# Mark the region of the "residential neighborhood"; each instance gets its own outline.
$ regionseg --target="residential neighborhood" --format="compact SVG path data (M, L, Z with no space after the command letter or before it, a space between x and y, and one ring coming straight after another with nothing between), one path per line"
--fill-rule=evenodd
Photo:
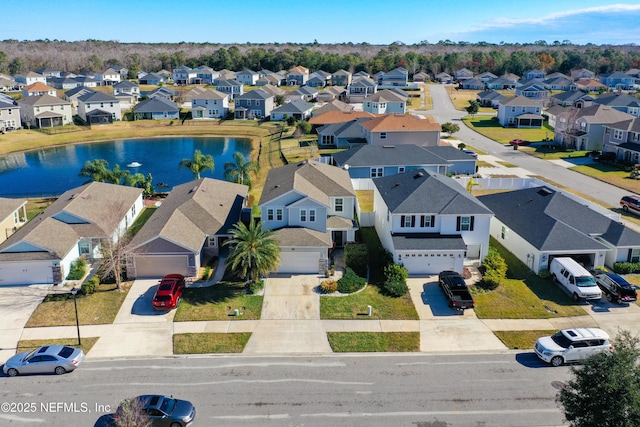
M622 325L639 334L640 314L636 290L640 288L640 185L640 71L633 69L615 71L539 64L510 71L459 63L430 69L402 61L378 69L332 66L312 69L307 61L269 71L264 64L216 70L206 61L175 64L159 61L156 67L128 69L108 60L96 71L41 69L0 75L0 145L25 142L3 153L3 172L28 165L27 154L35 150L39 162L65 164L48 158L47 147L70 156L65 147L81 142L91 149L98 142L146 138L187 145L194 155L163 166L191 176L181 182L156 182L142 165L154 162L153 149L133 160L118 152L118 165L96 157L72 173L89 179L54 196L33 197L18 187L0 193L0 292L0 299L13 303L12 289L33 289L39 297L22 306L20 326L0 330L0 353L8 360L25 341L75 340L89 363L115 358L182 357L231 353L254 356L397 352L423 355L463 353L530 355L529 366L569 365L572 358L543 359L538 339L552 330L601 328L608 341ZM551 266L566 258L574 260L603 295L597 300L564 288ZM623 279L633 297L623 300L604 292L602 275ZM460 307L445 281L453 274L470 296ZM233 136L250 146L245 153L227 149ZM225 143L193 142L191 137L226 137ZM574 284L579 276L567 267L562 274ZM8 376L23 374L16 367Z

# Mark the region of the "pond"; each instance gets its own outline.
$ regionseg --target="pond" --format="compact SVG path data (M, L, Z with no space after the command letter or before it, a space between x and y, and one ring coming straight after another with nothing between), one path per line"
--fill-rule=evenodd
M129 170L131 174L140 173L146 175L151 172L154 185L162 182L168 185L161 190L166 191L177 185L193 180L193 173L187 169L178 167L179 162L186 158L191 159L195 150L212 155L215 163L214 171L207 170L200 176L223 179L225 163L233 161L233 153L237 151L241 153L249 160L252 148L251 140L246 138L212 137L168 137L122 140L78 144L37 150L8 156L0 159L0 197L36 197L57 195L86 182L88 178L78 176L85 162L104 158L109 164L109 170L119 163L121 169Z

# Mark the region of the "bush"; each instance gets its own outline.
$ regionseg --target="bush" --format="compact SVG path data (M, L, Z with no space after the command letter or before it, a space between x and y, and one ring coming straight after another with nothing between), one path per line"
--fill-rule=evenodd
M383 287L386 293L394 297L399 297L407 294L409 290L406 281L408 277L408 270L402 265L393 263L384 267L385 279L386 277Z
M256 294L261 291L264 287L264 281L265 280L261 279L256 283L251 281L248 285L248 289L249 293L254 294Z
M98 276L93 276L92 278L84 282L81 286L81 288L80 293L84 295L89 295L94 293L97 286L99 285L100 281Z
M498 275L494 270L488 270L486 274L484 275L480 284L481 287L487 290L495 290L500 284L503 278Z
M338 282L332 279L326 279L321 282L320 287L322 291L323 292L328 294L335 293L338 289Z
M550 277L550 273L548 269L543 269L539 271L538 276L543 279L546 279Z
M614 263L613 269L615 273L620 274L627 274L636 273L640 272L640 263L622 262L616 262L618 263Z
M484 271L482 281L480 286L488 290L493 290L497 288L506 277L506 273L508 268L506 262L503 257L499 254L495 248L490 247L487 255L483 261L482 267Z
M346 245L344 251L345 263L347 267L353 269L358 275L362 276L366 276L367 272L368 261L369 255L367 246L364 244L350 244Z
M338 279L338 291L342 293L352 293L359 290L365 286L366 280L355 273L353 269L347 267L345 273L342 278Z
M78 280L83 278L86 272L86 268L87 262L82 258L78 258L77 260L72 262L70 267L70 271L66 278L68 280Z

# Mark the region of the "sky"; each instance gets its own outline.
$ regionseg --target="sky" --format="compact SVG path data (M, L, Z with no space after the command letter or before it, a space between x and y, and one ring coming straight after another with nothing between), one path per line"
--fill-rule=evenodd
M93 2L73 0L1 0L0 39L31 40L45 39L73 41L90 39L150 43L206 42L213 43L340 43L349 42L387 45L396 42L411 44L423 42L436 43L442 40L497 43L531 43L542 40L550 44L567 40L575 44L623 44L640 43L640 2L626 2L586 0L577 1L469 0L446 1L434 0L327 0L314 2L285 0L245 0L238 2L215 0L188 1L164 0L111 0L98 7L89 7ZM17 19L7 19L3 17L24 17Z

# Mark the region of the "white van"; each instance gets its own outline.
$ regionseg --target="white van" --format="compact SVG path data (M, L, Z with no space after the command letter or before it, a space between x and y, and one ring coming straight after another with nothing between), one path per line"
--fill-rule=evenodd
M598 287L594 277L583 267L573 259L569 257L556 257L551 262L550 271L553 281L559 283L573 298L575 302L581 299L590 300L599 300L602 296L601 289Z

